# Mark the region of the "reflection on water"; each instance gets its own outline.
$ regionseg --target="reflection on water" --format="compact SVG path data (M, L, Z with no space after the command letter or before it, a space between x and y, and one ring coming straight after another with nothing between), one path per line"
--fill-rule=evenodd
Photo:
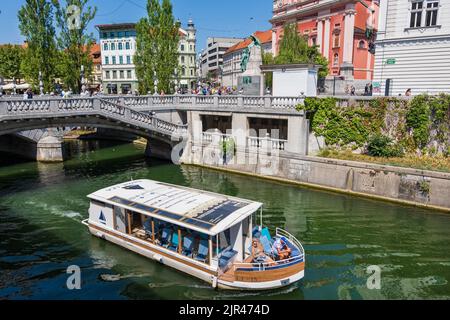
M70 148L73 158L65 163L55 165L8 161L3 157L0 175L0 298L15 299L234 299L395 299L450 298L450 260L448 248L450 241L450 217L424 210L294 187L287 185L187 166L178 167L169 163L144 159L142 146L94 141L90 142L73 142ZM263 202L265 223L272 228L281 227L296 235L305 245L307 256L306 277L299 283L284 289L258 293L214 291L207 284L91 236L81 222L87 216L88 202L86 195L101 188L128 180L146 178L227 194ZM66 268L74 263L82 268L82 291L70 291L65 288L67 277ZM382 290L368 290L366 284L368 275L365 270L371 265L379 265L382 271Z

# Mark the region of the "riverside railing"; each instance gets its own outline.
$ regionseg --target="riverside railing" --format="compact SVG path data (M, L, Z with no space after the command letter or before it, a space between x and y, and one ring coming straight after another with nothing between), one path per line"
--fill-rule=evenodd
M10 100L0 99L0 120L6 120L21 121L30 118L46 118L82 116L87 116L102 115L116 121L118 120L124 123L138 127L144 130L156 130L162 133L170 135L186 135L188 126L175 124L165 121L144 113L140 112L120 103L124 102L123 98L104 99L100 98L54 98L52 99L43 99L21 100L16 99Z

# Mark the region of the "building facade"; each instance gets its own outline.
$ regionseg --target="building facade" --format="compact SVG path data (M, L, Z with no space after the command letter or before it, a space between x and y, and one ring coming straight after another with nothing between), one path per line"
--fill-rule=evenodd
M413 95L423 93L436 94L450 91L450 1L444 0L383 0L380 5L379 29L376 44L376 56L374 86L374 94L403 95L410 88Z
M136 50L136 32L134 23L125 23L121 24L101 25L97 26L100 36L101 55L102 59L103 87L103 92L110 94L126 94L130 92L136 92L138 88L138 82L135 71L134 58Z
M125 94L138 92L138 81L134 59L136 51L136 34L135 23L126 23L122 24L101 25L97 26L100 36L100 42L102 61L102 72L103 92L111 94ZM193 21L189 20L187 29L179 28L180 40L178 49L179 57L179 70L178 78L180 87L184 90L189 90L195 87L197 78L196 69L196 30Z
M241 62L243 50L251 43L251 39L246 39L233 46L226 51L223 57L223 80L222 85L226 87L231 87L237 88L238 84L238 77L242 75L243 73L241 69ZM262 52L267 53L272 53L272 30L268 31L258 31L254 34L256 38L260 41L262 48Z
M222 83L223 69L223 60L225 52L231 47L242 41L246 39L238 38L215 37L211 37L207 39L207 44L206 49L203 50L201 56L201 69L202 79Z
M197 87L197 65L196 42L196 31L195 26L191 18L188 22L187 29L180 29L179 57L180 73L179 75L181 91L189 91Z
M89 86L91 90L99 90L101 89L103 73L102 75L102 68L101 49L100 44L95 43L91 46L90 53L93 63L93 67L92 74L89 76L88 80L89 82Z
M296 23L300 34L307 36L310 45L317 45L321 53L329 62L329 74L331 79L337 76L347 79L372 80L374 68L374 54L368 51L372 45L376 31L379 0L274 0L272 24L273 28L273 51L276 56L278 52L279 44L283 36L283 26L288 23Z

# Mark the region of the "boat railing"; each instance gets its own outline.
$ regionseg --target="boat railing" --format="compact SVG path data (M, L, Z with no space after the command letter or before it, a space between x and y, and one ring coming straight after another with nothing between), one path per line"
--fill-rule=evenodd
M290 263L303 260L303 254L300 254L300 255L292 257L287 259L276 261L267 262L261 263L234 263L233 265L234 271L243 270L265 271L266 270L271 268L272 267L281 266L286 265L287 267Z
M284 237L287 239L297 247L300 251L303 256L304 254L304 249L300 241L297 239L291 234L285 230L280 228L276 228L276 237Z
M304 249L300 241L287 231L277 227L276 232L276 238L284 237L288 240L299 250L300 254L286 259L276 261L257 263L234 263L233 265L234 271L240 270L247 270L264 271L268 268L277 266L288 265L293 262L298 261L304 261L305 254Z

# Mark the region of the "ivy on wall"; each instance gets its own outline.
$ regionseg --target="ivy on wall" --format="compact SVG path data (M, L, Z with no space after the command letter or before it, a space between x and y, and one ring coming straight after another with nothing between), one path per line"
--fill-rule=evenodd
M299 105L296 109L306 111L310 121L312 131L318 136L324 137L327 146L337 148L350 148L355 149L366 147L373 137L383 135L392 140L399 148L412 152L434 154L441 153L447 156L450 152L449 146L450 102L450 95L443 94L438 96L421 95L408 100L393 98L378 98L366 101L354 102L344 101L333 98L306 98L304 105Z

